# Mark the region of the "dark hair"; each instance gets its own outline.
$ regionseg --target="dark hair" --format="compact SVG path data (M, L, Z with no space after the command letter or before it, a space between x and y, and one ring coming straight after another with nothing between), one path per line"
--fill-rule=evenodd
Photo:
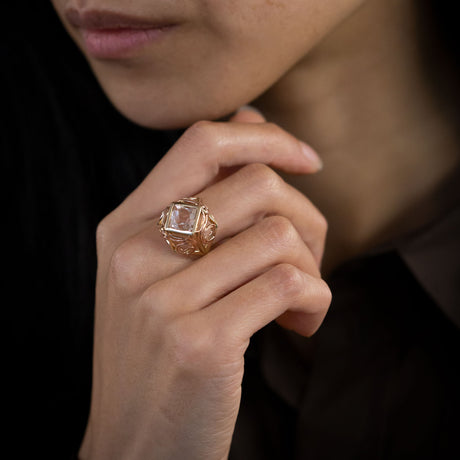
M1 42L3 110L7 116L3 121L1 141L6 218L8 255L4 259L10 277L7 289L11 295L13 343L18 352L15 371L11 375L17 393L22 395L22 405L16 411L17 420L12 425L37 436L15 446L15 453L32 446L34 452L49 452L50 445L59 458L72 458L78 450L88 414L91 384L92 330L96 264L94 235L98 222L121 202L140 182L177 138L180 132L157 132L134 125L120 115L105 97L84 59L59 22L49 2L31 1L22 15L23 2L7 6L12 9L4 18L21 18L21 29L13 20L3 25ZM435 59L443 64L426 66L443 71L430 73L434 83L458 76L458 44L455 18L446 2L426 1L421 7L420 24L429 25L431 33L421 35L429 61Z

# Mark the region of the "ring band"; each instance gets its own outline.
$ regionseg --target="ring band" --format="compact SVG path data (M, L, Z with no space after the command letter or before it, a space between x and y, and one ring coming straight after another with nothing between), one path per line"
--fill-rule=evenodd
M157 224L159 230L170 247L176 252L182 255L191 256L201 256L207 253L211 247L216 235L217 223L207 208L199 197L189 197L173 202L166 208L162 212Z

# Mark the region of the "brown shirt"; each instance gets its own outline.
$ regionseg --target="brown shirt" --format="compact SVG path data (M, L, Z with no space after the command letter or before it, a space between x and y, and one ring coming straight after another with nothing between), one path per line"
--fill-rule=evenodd
M326 319L317 334L308 340L273 323L254 336L247 352L242 401L230 453L230 460L283 459L437 459L460 458L460 206L456 205L441 218L399 241L375 249L342 265L327 279L333 294L333 300Z

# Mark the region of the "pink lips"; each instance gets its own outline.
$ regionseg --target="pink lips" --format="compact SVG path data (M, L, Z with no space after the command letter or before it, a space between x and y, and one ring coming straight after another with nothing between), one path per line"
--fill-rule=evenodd
M81 30L82 35L87 52L95 58L106 59L120 59L130 57L144 45L157 41L178 24L170 20L165 20L153 22L149 22L144 19L108 11L93 10L82 12L72 8L65 11L66 18L71 25Z
M150 29L99 29L95 30L83 29L83 37L88 53L97 58L106 59L117 59L127 57L141 46L156 40L160 38L168 28L154 28Z

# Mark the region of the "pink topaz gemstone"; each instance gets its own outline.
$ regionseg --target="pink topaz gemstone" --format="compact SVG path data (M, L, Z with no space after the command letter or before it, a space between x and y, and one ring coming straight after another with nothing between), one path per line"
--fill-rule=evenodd
M171 212L169 224L169 229L190 232L194 231L195 222L198 210L196 207L180 204L174 204Z

